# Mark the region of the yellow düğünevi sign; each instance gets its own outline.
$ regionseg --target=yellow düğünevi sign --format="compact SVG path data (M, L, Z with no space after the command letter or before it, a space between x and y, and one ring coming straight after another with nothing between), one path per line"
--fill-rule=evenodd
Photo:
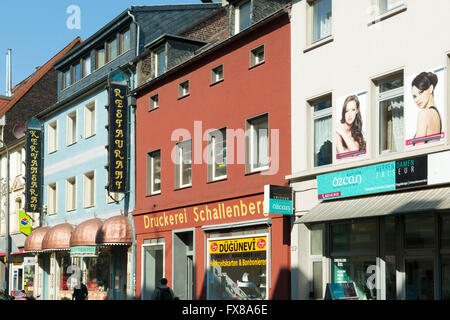
M261 237L254 237L233 239L223 240L211 240L209 243L209 254L218 254L231 253L244 252L263 251L267 251L267 236Z

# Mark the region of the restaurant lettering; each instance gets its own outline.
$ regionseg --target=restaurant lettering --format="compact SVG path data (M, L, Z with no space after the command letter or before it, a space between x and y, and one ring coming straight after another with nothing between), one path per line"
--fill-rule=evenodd
M110 89L109 120L109 181L108 190L114 192L121 192L123 193L127 191L127 162L128 158L127 141L128 114L127 91L127 86L123 85L111 84Z
M26 136L26 165L27 169L26 178L26 202L25 211L30 212L40 212L42 203L42 198L41 189L42 179L41 156L41 152L42 134L41 130L35 129L28 129Z

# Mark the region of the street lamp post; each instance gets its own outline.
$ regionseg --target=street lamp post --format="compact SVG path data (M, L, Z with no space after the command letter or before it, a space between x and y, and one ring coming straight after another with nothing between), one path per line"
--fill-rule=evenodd
M6 150L7 160L7 166L6 189L6 218L5 216L6 232L5 236L6 238L6 245L5 268L5 281L4 288L6 293L9 294L10 266L9 267L10 261L10 236L9 215L10 197L9 193L10 173L10 161L9 150L5 142L0 139L0 143L3 144Z

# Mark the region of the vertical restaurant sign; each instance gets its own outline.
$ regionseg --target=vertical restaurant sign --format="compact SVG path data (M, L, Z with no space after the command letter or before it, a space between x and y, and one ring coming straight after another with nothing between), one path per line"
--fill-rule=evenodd
M26 198L25 211L30 212L40 212L42 205L42 165L41 161L42 143L42 131L39 122L33 118L27 123L26 142L26 166L27 170L26 177Z
M109 180L108 191L124 193L127 191L127 168L128 152L127 148L128 126L128 107L127 94L128 86L123 84L111 83L109 88L110 92L109 107Z

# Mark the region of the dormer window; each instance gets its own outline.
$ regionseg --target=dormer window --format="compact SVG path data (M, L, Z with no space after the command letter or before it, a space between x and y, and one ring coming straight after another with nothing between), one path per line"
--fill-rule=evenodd
M127 30L120 34L120 54L121 54L131 49L131 44L130 29Z
M118 55L118 45L116 37L115 39L114 39L107 43L107 50L108 48L107 54L108 52L107 58L107 62L109 62L115 59Z
M238 5L236 5L235 10L235 34L236 34L249 27L251 23L251 1L244 1L246 2L242 2Z
M164 73L166 70L166 53L165 48L160 48L159 50L155 51L154 67L155 73L155 77L157 77Z
M96 69L98 69L104 66L105 64L105 50L103 47L96 50Z

